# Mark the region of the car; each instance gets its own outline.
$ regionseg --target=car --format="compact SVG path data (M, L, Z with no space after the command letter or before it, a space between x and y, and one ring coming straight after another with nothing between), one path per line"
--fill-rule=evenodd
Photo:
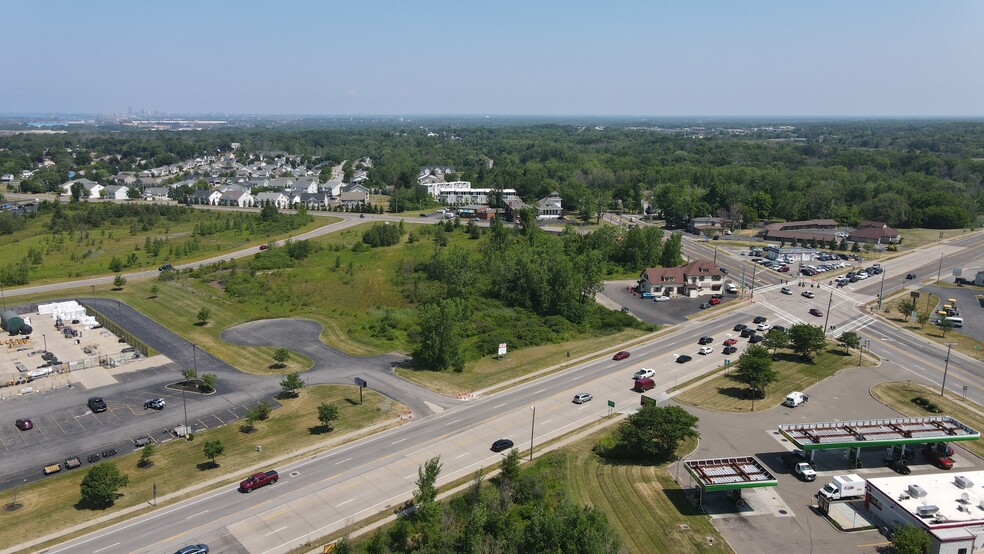
M676 358L676 363L681 364L686 363L692 360L692 357L687 355L681 355Z
M491 446L491 450L494 452L500 452L512 448L514 445L513 441L509 439L497 439Z
M115 449L108 449L101 452L101 456L102 458L106 458L111 457L117 454L117 450Z
M909 467L904 459L886 458L884 461L888 467L898 473L903 475L907 475L911 473L911 468Z
M146 401L143 406L145 410L147 409L162 410L165 408L165 400L162 398L157 398Z
M722 342L725 346L729 346L737 344L737 339L733 338L729 338Z
M613 360L623 360L629 358L630 354L628 351L618 351L613 357Z
M578 404L582 404L589 401L593 399L593 396L589 393L579 393L574 396L573 403Z
M721 267L719 268L722 273L726 275L729 273L728 269L724 268L725 267Z
M362 214L360 214L360 218L364 218L367 216L364 213Z
M208 554L209 550L208 546L204 544L195 544L186 546L175 552L175 554Z
M781 266L777 271L782 272L784 273L789 272L789 267L784 265L785 266Z
M917 278L917 276L913 273L908 273L905 278L908 280L913 280Z
M152 443L151 437L147 436L143 436L136 439L134 443L135 448L141 448L146 446Z
M758 343L764 340L764 337L756 334L749 337L749 343L754 344Z
M159 267L159 271L163 272L164 271L172 270L174 269L172 265L173 264L163 264L163 265Z
M670 301L668 296L660 295L654 297L654 302L666 302Z
M767 331L771 329L771 325L769 323L763 322L758 324L757 329L759 331Z
M635 380L646 378L650 378L655 375L655 371L650 368L642 368L635 373L632 378Z
M708 303L702 303L699 305L699 309L708 309L712 307L712 305Z
M698 339L698 344L703 345L711 344L713 342L713 338L708 336L703 336Z
M753 336L755 336L756 332L755 329L750 328L746 328L741 330L740 337L743 338L747 338Z
M267 250L269 247L270 246L265 244L259 246L259 250L262 251Z
M732 354L738 351L736 346L728 345L723 348L722 352L726 355Z
M721 299L717 298L710 298L708 302L708 304L713 305L717 305L721 303L722 301Z
M783 332L783 333L788 332L786 328L782 326L776 325L777 326L773 326L770 330L770 332L774 331Z
M950 470L954 464L952 459L945 453L932 448L926 448L922 450L922 455L933 464L936 465L939 469Z
M746 324L738 323L740 324L736 324L733 328L734 331L738 331L739 332L744 330L748 327Z
M107 410L107 405L103 398L99 397L93 397L88 399L87 405L92 412L97 413L103 412Z
M802 291L801 296L808 298L814 298L815 294L811 291L807 290L808 291Z
M753 319L753 324L758 324L763 323L767 321L767 317L763 316L758 316Z
M713 348L709 346L703 346L699 349L698 353L702 355L705 355L713 353Z
M26 418L22 419L18 419L15 421L15 425L19 430L24 431L28 430L33 428L33 422L29 419Z
M87 458L88 463L94 463L98 462L101 458L101 457L99 453L92 453L94 454L90 454Z
M783 294L787 295L791 295L793 294L792 290L788 287L782 287L780 291Z
M820 309L816 308L813 308L809 310L810 314L817 317L822 317L823 313Z

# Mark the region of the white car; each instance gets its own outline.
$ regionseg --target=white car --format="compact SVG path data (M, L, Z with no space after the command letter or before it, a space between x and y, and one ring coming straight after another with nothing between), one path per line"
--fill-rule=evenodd
M815 294L811 291L810 291L806 290L808 291L804 291L800 294L804 297L809 298L814 298L815 296Z
M790 295L794 294L793 293L791 289L787 287L783 287L780 292L783 294Z
M702 355L706 355L711 353L713 352L713 348L709 346L703 346L699 349L698 353Z
M763 323L758 324L757 329L759 331L767 331L771 329L771 325L767 323L763 322Z
M667 302L669 301L669 297L667 296L660 295L654 297L654 302Z
M633 375L633 379L637 380L646 378L650 378L655 375L655 371L650 368L642 368Z

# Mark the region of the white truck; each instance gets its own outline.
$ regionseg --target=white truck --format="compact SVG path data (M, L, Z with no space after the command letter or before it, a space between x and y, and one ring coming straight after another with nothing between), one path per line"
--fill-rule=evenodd
M797 463L792 472L802 480L808 482L815 481L817 476L816 471L806 462Z
M830 500L847 499L860 497L865 494L865 480L855 474L834 476L832 481L819 490L819 494Z
M809 396L801 392L795 391L797 392L792 392L787 395L783 403L784 406L791 407L795 407L809 400Z

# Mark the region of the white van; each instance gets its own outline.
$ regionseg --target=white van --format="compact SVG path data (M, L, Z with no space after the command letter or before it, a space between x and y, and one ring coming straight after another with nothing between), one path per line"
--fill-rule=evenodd
M949 322L953 327L957 327L958 328L963 326L963 319L960 317L946 317L945 320Z
M792 392L788 394L783 403L784 406L791 407L796 407L801 404L807 401L809 397L805 394L797 391L798 392Z

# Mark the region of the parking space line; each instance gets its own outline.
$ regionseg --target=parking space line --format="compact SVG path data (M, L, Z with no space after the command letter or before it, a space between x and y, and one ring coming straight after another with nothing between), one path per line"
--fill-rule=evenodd
M60 423L56 418L49 416L52 421L54 421L59 428L62 432L62 433L67 435L68 434L65 430L60 424Z
M197 420L204 428L205 429L209 429L209 428L200 418L196 418L196 422Z
M214 413L211 413L213 414L209 414L213 417L219 422L219 425L222 425L226 423Z
M231 408L230 408L226 410L232 415L234 420L239 418L238 414L234 413Z

